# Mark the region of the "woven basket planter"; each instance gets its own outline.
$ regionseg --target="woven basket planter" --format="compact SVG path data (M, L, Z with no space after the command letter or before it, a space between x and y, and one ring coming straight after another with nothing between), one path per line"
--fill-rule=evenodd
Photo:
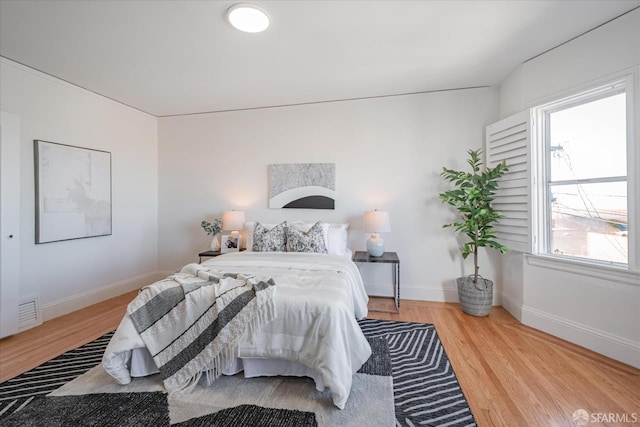
M479 277L477 285L473 283L473 276L465 277L457 278L457 282L458 294L462 311L468 314L476 316L484 316L488 315L491 309L493 296L493 281Z

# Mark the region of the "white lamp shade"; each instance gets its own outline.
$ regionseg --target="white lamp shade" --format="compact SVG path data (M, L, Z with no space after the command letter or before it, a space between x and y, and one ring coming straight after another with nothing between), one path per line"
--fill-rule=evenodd
M231 211L224 211L222 217L222 229L225 230L238 231L243 229L246 219L244 211L237 211L233 210Z
M364 225L363 227L365 232L375 233L379 233L390 232L390 221L388 212L386 211L372 210L374 211L368 211L364 213Z

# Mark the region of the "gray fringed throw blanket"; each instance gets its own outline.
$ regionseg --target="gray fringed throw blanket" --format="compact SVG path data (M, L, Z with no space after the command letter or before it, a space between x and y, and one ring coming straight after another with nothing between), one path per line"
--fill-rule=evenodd
M168 391L191 390L196 384L205 370L209 385L221 373L237 354L238 341L249 331L259 327L275 317L274 295L275 285L273 278L217 272L197 264L189 264L178 273L144 288L127 309L135 327L152 356L164 380L164 384Z

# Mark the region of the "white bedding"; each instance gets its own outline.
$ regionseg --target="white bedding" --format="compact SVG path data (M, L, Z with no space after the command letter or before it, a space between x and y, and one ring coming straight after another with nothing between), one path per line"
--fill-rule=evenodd
M242 252L227 254L210 259L204 265L225 272L262 274L272 277L276 283L275 301L277 318L255 332L244 337L239 344L239 357L246 358L282 359L300 363L318 371L324 384L331 391L334 404L342 409L348 399L353 375L370 356L371 350L356 321L366 316L368 299L359 273L354 263L342 257L328 254ZM132 349L145 347L129 319L125 316L106 350L103 362L106 371L122 384L131 382L129 370Z

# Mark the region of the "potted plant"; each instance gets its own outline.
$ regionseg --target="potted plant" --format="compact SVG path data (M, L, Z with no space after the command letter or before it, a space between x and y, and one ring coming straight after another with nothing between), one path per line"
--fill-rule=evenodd
M213 251L220 251L220 243L218 239L218 235L221 231L221 219L215 218L213 224L205 220L201 221L201 226L207 233L209 235L213 236L210 248Z
M466 236L468 240L460 249L464 260L473 253L474 261L474 274L467 277L457 278L458 293L462 309L465 313L477 316L485 316L489 314L492 305L493 289L493 281L483 278L479 275L478 254L478 247L491 247L504 254L509 249L495 240L493 226L503 215L492 208L491 203L498 186L498 179L509 170L505 161L492 168L482 168L483 164L481 158L482 150L467 150L470 157L467 162L471 167L472 173L454 170L444 167L441 176L454 185L455 189L438 194L441 200L457 209L462 219L442 227L453 227L455 231Z

